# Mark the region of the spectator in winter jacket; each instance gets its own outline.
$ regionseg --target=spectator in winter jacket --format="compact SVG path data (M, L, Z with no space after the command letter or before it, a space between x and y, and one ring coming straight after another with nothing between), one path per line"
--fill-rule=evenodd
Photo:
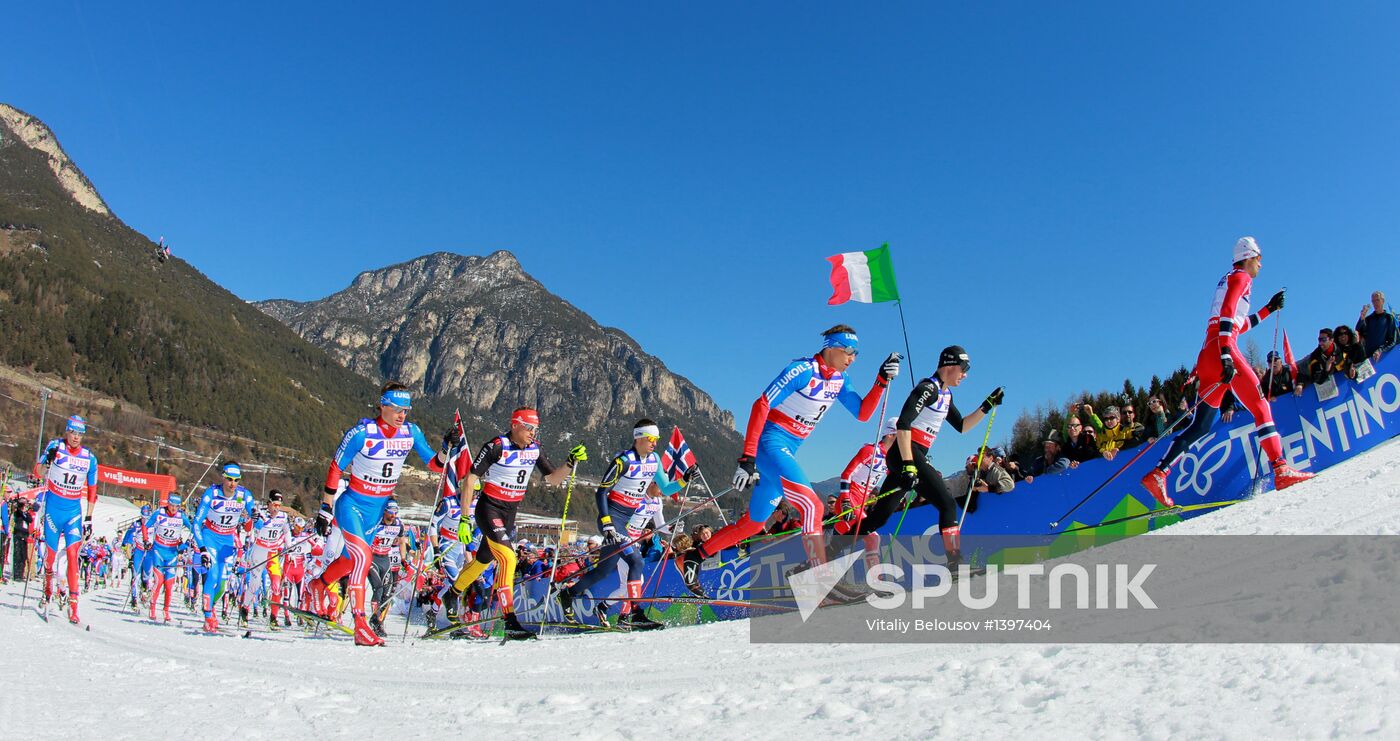
M1076 466L1080 463L1099 457L1095 428L1088 425L1083 424L1077 416L1071 416L1066 423L1066 443L1064 447L1064 453Z
M1347 377L1354 380L1356 376L1356 366L1366 360L1367 356L1361 343L1353 335L1352 329L1346 325L1340 325L1333 330L1333 337L1337 350L1337 360L1334 371L1341 373Z
M12 564L12 577L17 580L27 579L29 561L28 557L31 546L31 535L34 525L34 517L28 500L21 497L15 499L12 508L11 522Z
M1119 408L1115 406L1108 406L1102 420L1102 426L1097 432L1099 453L1107 460L1112 460L1116 455L1118 451L1126 448L1132 437L1131 431L1121 424L1121 416Z
M6 583L5 572L4 568L8 558L10 543L10 498L0 499L0 584Z
M969 514L976 511L980 494L986 492L997 494L1005 493L1014 489L1015 485L1014 481L1007 471L999 465L999 459L1005 457L1001 448L993 447L987 449L980 459L976 454L968 457L963 470L947 478L945 482L948 492L952 494L960 506L964 506Z
M1362 307L1356 329L1363 342L1364 351L1372 359L1373 363L1379 361L1381 354L1387 351L1397 343L1398 336L1396 315L1385 310L1385 296L1383 292L1377 291L1371 295L1371 303Z
M1064 472L1077 465L1061 453L1061 446L1059 442L1058 431L1051 431L1050 435L1043 441L1043 454L1032 462L1025 480L1028 483L1032 483L1036 477L1052 475Z
M1234 395L1233 390L1227 390L1222 398L1219 410L1221 421L1227 424L1231 423L1234 415L1241 407L1236 396Z
M1123 449L1132 448L1147 442L1146 426L1138 421L1135 409L1130 402L1124 404L1121 409L1123 416L1122 424L1128 431L1130 437Z
M1319 330L1317 347L1308 357L1304 366L1306 370L1301 382L1314 385L1327 381L1330 375L1334 371L1337 360L1337 349L1332 337L1332 330L1325 327Z
M1169 420L1166 413L1167 406L1164 400L1158 396L1153 396L1148 399L1148 411L1145 424L1145 433L1149 444L1167 435Z
M1301 393L1301 388L1295 386L1290 369L1286 367L1280 354L1276 351L1270 351L1268 358L1269 363L1266 369L1259 374L1261 391L1268 400L1272 400L1290 393Z

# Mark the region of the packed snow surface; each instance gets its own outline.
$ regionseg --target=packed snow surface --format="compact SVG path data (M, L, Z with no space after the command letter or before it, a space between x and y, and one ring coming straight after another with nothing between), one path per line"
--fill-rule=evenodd
M583 635L512 644L441 641L398 643L402 622L389 623L393 642L384 649L355 649L346 637L316 638L300 633L204 636L181 606L175 626L153 625L119 609L123 594L111 589L85 597L81 609L92 630L40 620L30 608L20 613L18 584L0 591L0 677L0 729L31 739L190 737L194 738L483 737L687 739L868 737L873 738L1244 738L1400 735L1400 647L1392 645L750 645L745 621L644 633ZM1398 534L1400 525L1400 444L1389 444L1324 472L1319 479L1168 528L1171 533Z

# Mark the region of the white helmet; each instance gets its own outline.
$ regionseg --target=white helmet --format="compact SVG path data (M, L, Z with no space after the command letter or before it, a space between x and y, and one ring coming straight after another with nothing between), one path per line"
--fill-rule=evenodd
M1240 262L1262 254L1260 249L1255 239L1251 236L1246 236L1239 239L1234 246L1233 257L1233 262Z
M893 416L884 420L880 428L879 437L883 439L887 435L895 433L898 420L898 417Z

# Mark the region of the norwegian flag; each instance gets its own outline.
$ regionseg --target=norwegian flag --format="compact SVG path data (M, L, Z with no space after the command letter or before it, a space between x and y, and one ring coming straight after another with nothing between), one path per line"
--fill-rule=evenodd
M675 427L662 457L662 465L668 477L674 480L679 480L693 468L698 465L695 457L685 440L679 427Z
M461 442L449 451L443 481L443 498L457 496L463 483L466 481L472 466L472 457L465 436L459 413L454 415L454 424ZM466 507L469 503L464 501L461 506Z
M1298 370L1286 330L1283 330L1284 363L1289 369L1292 380L1296 382L1298 373Z

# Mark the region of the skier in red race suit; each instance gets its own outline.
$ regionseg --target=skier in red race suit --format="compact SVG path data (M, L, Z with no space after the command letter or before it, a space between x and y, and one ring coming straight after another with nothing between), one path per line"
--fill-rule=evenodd
M1234 268L1219 281L1208 326L1206 339L1196 362L1195 371L1204 394L1192 425L1174 440L1167 453L1155 468L1142 479L1141 483L1156 500L1169 507L1175 505L1167 489L1167 471L1186 450L1209 431L1226 391L1231 390L1255 418L1255 432L1260 446L1271 462L1276 489L1281 490L1315 475L1294 470L1284 460L1280 438L1272 418L1271 409L1260 389L1257 376L1237 346L1237 337L1284 307L1285 298L1282 290L1272 296L1266 306L1256 314L1249 314L1252 282L1262 268L1262 253L1254 238L1246 236L1238 240L1234 247Z

